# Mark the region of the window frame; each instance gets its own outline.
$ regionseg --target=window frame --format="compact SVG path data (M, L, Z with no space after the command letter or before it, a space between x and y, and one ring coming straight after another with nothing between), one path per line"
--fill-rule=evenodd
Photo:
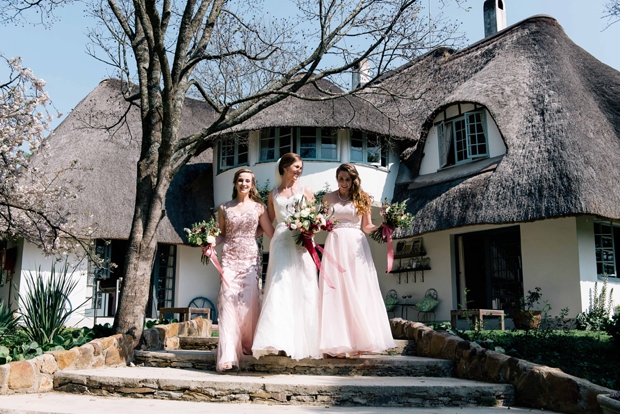
M299 154L304 161L309 160L316 161L337 162L340 160L338 131L336 128L324 127L297 127L296 142ZM313 128L315 131L315 138L314 143L315 157L304 155L304 149L301 144L302 136L301 132L303 128ZM322 137L335 137L336 153L335 158L324 158L322 155ZM321 131L325 129L329 129L332 135L323 135ZM304 135L303 138L310 138L310 135Z
M618 262L617 245L620 240L616 240L614 229L620 233L620 226L612 221L608 220L594 220L593 233L594 237L596 269L597 277L603 278L605 275L609 278L618 278ZM597 226L605 226L609 227L610 231L609 233L597 232ZM605 237L611 239L611 246L605 246L600 243ZM610 265L613 266L614 272L613 274L605 273L605 267ZM606 258L605 253L613 255L612 256L611 260ZM599 264L602 271L599 273Z
M270 128L264 128L259 131L259 162L274 162L278 160L284 153L293 152L294 150L294 144L296 140L296 135L297 127L272 127ZM274 158L262 158L263 148L263 140L272 138L274 139L274 149L273 147L274 154ZM285 152L282 150L287 146L282 146L280 140L282 136L281 131L282 129L286 129L290 130L290 134L284 134L290 136L289 150ZM265 137L263 136L263 132L268 131L274 129L274 137L269 136Z
M439 170L476 161L490 156L488 129L487 117L485 109L475 109L446 120L436 123L439 158ZM479 141L473 142L472 138L481 134L484 139L485 152L473 154L472 148L482 146L482 142ZM451 144L446 154L444 135L444 130L447 124L450 124ZM450 152L453 152L454 158L454 164L447 164ZM475 125L480 125L482 131L471 132L471 127ZM472 122L470 118L480 114L481 118L479 122ZM457 129L457 123L463 122L463 129ZM459 132L464 132L464 137L458 137ZM445 156L446 164L442 163ZM464 158L458 159L464 153ZM463 147L458 145L464 142Z
M364 131L360 131L350 130L350 159L353 164L361 164L374 166L378 168L388 168L390 160L389 153L389 139L385 136ZM368 135L374 136L380 145L380 162L378 163L368 161ZM354 133L362 133L362 161L354 160L353 157L353 139L360 139L358 138L354 138ZM382 163L385 158L385 165Z
M230 136L222 137L218 144L218 173L220 173L240 166L249 165L249 133ZM223 149L225 142L229 148L228 141L234 141L233 148L233 165L228 165L223 168ZM246 155L246 161L242 162L239 162L239 156L244 154ZM240 152L239 147L245 147L245 152Z

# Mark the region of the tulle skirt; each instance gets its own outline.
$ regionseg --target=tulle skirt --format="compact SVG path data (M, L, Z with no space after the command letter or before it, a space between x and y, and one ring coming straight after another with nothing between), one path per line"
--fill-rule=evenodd
M330 255L346 270L340 273L330 261L323 257L322 276L328 277L335 289L329 288L321 276L320 281L320 349L323 353L331 355L352 355L360 353L379 353L395 346L390 327L389 320L379 285L376 272L367 238L361 230L352 228L337 228L326 237L325 252Z

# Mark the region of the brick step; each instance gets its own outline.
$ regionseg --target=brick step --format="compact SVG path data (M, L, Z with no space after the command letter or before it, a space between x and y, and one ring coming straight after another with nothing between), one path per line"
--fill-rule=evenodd
M179 336L179 348L185 350L203 350L210 351L216 349L220 338L214 337ZM397 347L386 350L382 355L415 355L415 342L411 340L394 340Z
M220 374L213 372L151 367L126 367L73 371L60 371L55 374L54 389L58 391L104 396L124 396L146 398L237 403L246 402L280 404L313 405L416 407L463 407L486 406L511 406L514 402L514 390L511 385L486 383L452 378L354 376L350 377L334 376L241 374Z
M273 373L287 373L305 375L354 375L432 377L451 377L453 373L453 361L421 357L407 356L367 355L358 358L345 359L335 358L294 360L284 356L265 356L258 359L246 355L241 365L242 372ZM194 369L211 371L215 371L216 355L215 351L200 351L184 350L162 351L143 351L135 350L134 355L135 363L149 367L165 367Z

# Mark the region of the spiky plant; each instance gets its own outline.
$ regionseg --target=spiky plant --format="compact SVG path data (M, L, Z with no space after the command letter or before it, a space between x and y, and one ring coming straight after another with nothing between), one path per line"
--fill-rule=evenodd
M25 278L27 289L25 293L19 295L20 307L20 313L22 317L22 328L30 340L42 345L53 343L55 336L61 334L65 328L65 324L74 311L68 299L78 283L77 279L73 278L73 272L69 272L69 266L66 261L58 272L56 268L56 263L52 264L49 276L42 273L40 265L36 273L31 272Z
M14 311L12 310L10 305L6 305L3 300L0 300L0 338L7 335L14 333L18 325L20 318L19 316L15 316Z

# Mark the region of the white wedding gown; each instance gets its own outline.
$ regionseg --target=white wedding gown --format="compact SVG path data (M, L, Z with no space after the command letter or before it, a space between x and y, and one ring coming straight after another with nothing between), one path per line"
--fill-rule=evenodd
M253 355L258 357L283 351L294 360L306 358L321 358L322 354L319 349L319 292L316 266L305 248L294 243L298 231L290 231L282 221L293 212L293 203L303 197L303 185L297 193L287 199L279 196L275 188L272 194L276 218L276 228L270 244L270 254L261 310L252 347Z

